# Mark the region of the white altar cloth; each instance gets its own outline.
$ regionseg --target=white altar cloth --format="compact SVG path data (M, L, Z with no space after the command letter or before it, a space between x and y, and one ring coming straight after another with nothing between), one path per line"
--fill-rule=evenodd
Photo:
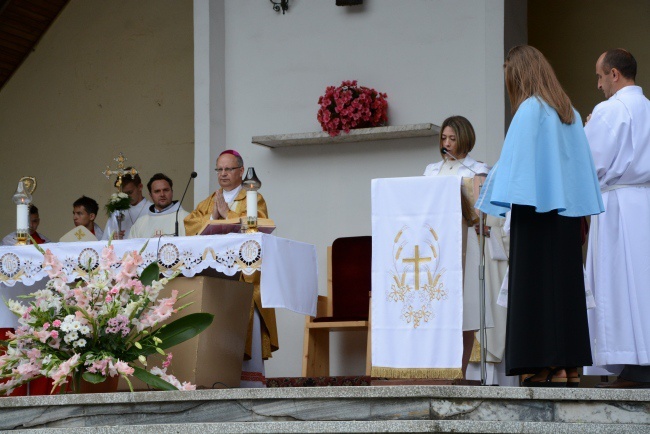
M155 260L159 260L164 275L169 276L179 270L183 276L192 277L209 268L228 276L241 272L249 275L259 270L261 274L260 288L263 306L270 308L285 308L301 314L315 316L318 292L316 251L313 245L260 233L181 237L164 237L148 239L117 240L112 242L116 255L121 258L127 251L140 250L148 242L142 254L144 262L139 271ZM42 268L43 256L34 246L1 246L0 251L0 294L5 300L30 293L46 284L37 284L48 276ZM87 266L96 267L106 241L76 243L50 243L40 246L45 249L49 249L63 262L65 271L74 278L87 274ZM15 316L9 311L4 303L0 303L0 327L16 327Z

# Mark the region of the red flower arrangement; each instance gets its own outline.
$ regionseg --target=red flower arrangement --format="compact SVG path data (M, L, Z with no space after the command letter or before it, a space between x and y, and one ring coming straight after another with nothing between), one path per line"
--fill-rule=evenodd
M358 86L356 80L343 81L340 87L328 86L323 96L319 97L318 103L320 107L318 111L317 118L323 129L331 136L338 136L342 130L349 134L350 129L375 127L384 125L387 121L387 95L370 88Z

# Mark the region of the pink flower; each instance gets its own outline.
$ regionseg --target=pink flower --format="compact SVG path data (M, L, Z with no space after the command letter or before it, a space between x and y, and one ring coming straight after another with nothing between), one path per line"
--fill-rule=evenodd
M109 270L112 266L118 262L118 259L114 251L114 247L115 246L111 245L104 248L101 255L100 262L100 269L105 270Z
M55 372L51 374L50 378L54 381L55 385L58 385L66 383L66 379L70 374L73 368L76 368L80 355L76 353L71 358L64 362L60 364Z
M358 85L356 80L343 81L340 87L328 86L324 95L318 99L319 109L316 117L323 129L331 136L337 136L341 130L348 132L353 128L364 128L382 125L387 122L387 111L386 94Z
M114 365L114 367L117 373L121 375L133 375L134 371L134 369L125 362L118 360Z
M47 249L44 255L43 268L45 269L50 266L49 270L46 270L50 278L61 277L62 275L62 265L56 256L52 253L50 249Z
M58 331L54 330L53 329L50 333L50 337L56 339L57 339L59 335Z
M26 353L32 363L35 363L37 359L41 357L41 353L40 349L36 348L31 348L33 349L29 349Z
M61 321L57 319L55 320L54 320L52 324L53 326L58 328L59 326L60 328L61 322Z
M51 337L49 332L45 330L41 330L43 331L34 331L34 335L40 342L44 343L48 340L47 339Z
M143 264L143 260L140 254L136 251L133 251L126 254L122 261L122 264L120 268L120 271L116 277L117 282L125 282L137 276L137 270L139 266Z
M135 295L141 295L144 291L144 286L140 280L132 280L129 284L130 285Z
M103 375L107 375L107 368L110 361L110 359L104 359L100 360L94 360L91 365L87 369L89 372L94 373L99 373ZM88 362L86 362L87 366Z
M43 325L43 329L46 330L50 327L50 323L49 322L45 322Z
M168 368L171 364L173 356L174 355L170 352L169 352L166 359L162 364L163 368Z

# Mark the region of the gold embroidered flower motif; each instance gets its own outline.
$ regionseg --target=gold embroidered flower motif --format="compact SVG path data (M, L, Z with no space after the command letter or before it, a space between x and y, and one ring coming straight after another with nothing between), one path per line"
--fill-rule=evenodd
M391 273L394 282L386 292L386 296L388 301L402 304L400 319L416 328L427 322L435 316L433 312L433 303L447 300L448 295L441 278L446 269L439 269L439 258L438 235L434 229L426 225L420 233L413 233L408 226L403 226L395 236L392 256L394 269ZM421 273L426 273L426 281L420 281ZM411 280L407 284L407 276L412 276Z

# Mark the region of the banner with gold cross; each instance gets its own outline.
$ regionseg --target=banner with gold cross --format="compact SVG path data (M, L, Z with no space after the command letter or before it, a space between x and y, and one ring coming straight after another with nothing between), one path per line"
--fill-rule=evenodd
M373 238L372 263L372 377L450 379L461 378L463 301L462 296L462 238L460 192L460 176L378 179L372 180L372 234Z

